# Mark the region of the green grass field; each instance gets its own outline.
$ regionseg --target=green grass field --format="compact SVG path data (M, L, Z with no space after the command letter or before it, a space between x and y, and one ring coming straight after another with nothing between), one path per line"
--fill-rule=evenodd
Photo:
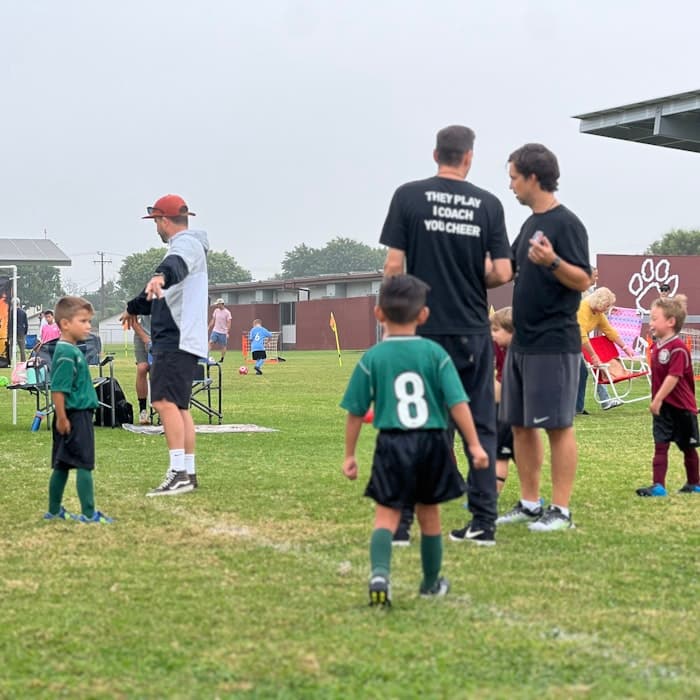
M419 543L393 554L394 607L389 611L368 608L366 587L372 506L362 495L369 469L374 429L365 425L360 445L361 475L353 484L342 477L344 414L337 405L359 353L344 353L342 369L334 352L287 353L287 363L266 366L264 377L238 375L239 354L229 353L224 368L225 421L276 427L276 433L200 435L196 444L200 490L180 497L147 499L143 495L161 481L168 461L164 438L97 428L96 503L117 521L111 526L43 521L49 473L50 432L29 432L34 403L21 392L18 425L11 425L11 391L0 390L0 442L4 475L0 537L0 698L665 698L700 698L700 496L674 494L685 480L679 451L672 449L667 499L639 499L633 489L650 482L651 422L645 401L604 413L589 403L592 416L576 418L580 463L572 508L577 530L536 535L519 526L500 528L496 548L445 541L444 571L453 587L445 600L423 600L416 594L420 580ZM134 404L132 359L119 349L115 373ZM459 501L443 508L443 530L464 526L467 514ZM513 474L502 496L502 510L518 499L517 479ZM65 506L77 510L74 479L70 478ZM550 495L547 466L543 495Z

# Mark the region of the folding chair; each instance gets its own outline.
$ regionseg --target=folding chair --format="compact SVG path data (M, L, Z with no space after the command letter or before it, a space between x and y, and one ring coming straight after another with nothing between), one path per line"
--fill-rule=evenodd
M54 409L51 397L51 372L54 353L58 339L54 339L40 346L38 351L33 351L27 363L29 370L34 369L33 376L27 371L27 382L22 384L11 384L7 388L13 390L23 390L34 396L36 403L36 411L46 416L50 415ZM114 355L108 355L100 359L101 343L99 336L91 334L85 341L76 346L84 353L89 366L98 368L99 375L93 378L93 385L96 389L103 384L110 382L110 403L100 400L98 410L111 410L112 421L113 425L116 411L114 395L113 368ZM109 375L105 375L105 366L109 366ZM45 427L50 428L48 419Z
M608 319L611 325L617 332L623 340L623 344L627 345L633 349L636 355L645 356L648 343L641 335L643 320L641 313L636 308L616 307L612 307L608 313Z
M98 396L99 405L96 412L101 412L99 424L103 426L108 425L115 427L116 423L116 407L114 373L113 365L114 355L108 354L102 357L102 342L99 336L91 333L85 341L76 346L83 352L90 367L96 367L99 374L91 379ZM105 397L105 390L99 390L103 385L107 385L108 392ZM107 421L104 414L108 410L111 420Z
M589 353L584 348L583 353L586 364L596 385L603 385L609 390L611 399L616 399L624 404L651 399L651 371L644 357L635 355L631 358L619 355L617 346L605 336L590 337L590 343L601 364L597 367L593 366ZM643 395L631 395L634 379L647 380ZM596 391L595 399L598 404L603 403Z
M193 382L190 406L199 409L207 415L210 425L213 419L217 419L220 426L223 420L222 405L222 394L221 365L215 361L204 359L199 360Z
M190 400L190 407L200 410L207 416L210 425L214 419L221 425L223 421L222 402L222 373L220 364L212 359L200 358L196 367L194 378L192 382L192 392ZM150 411L151 423L160 425L160 417L152 405Z

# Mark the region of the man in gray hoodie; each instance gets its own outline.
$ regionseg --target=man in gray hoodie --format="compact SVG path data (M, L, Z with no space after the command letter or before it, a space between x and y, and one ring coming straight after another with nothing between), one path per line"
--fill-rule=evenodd
M155 220L157 232L163 242L168 244L168 251L141 293L129 302L122 318L130 327L138 315L150 315L153 364L151 370L151 403L160 416L169 450L170 462L164 481L146 496L176 495L192 491L197 485L195 462L195 428L189 409L193 381L198 359L207 356L208 273L206 259L208 244L206 233L189 229L188 217L194 215L180 196L170 194L162 197L151 207L147 207L147 218Z

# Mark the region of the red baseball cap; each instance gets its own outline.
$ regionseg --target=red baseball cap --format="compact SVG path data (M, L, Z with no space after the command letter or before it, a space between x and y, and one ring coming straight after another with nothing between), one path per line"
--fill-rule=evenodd
M158 199L152 207L147 207L147 215L141 218L145 219L161 217L195 216L196 214L188 210L188 207L183 198L178 195L168 194Z

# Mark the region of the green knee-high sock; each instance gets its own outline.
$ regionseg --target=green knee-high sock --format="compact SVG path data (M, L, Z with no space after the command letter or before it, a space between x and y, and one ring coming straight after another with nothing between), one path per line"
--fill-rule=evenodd
M94 497L94 491L92 470L78 468L76 471L76 481L78 496L80 501L82 514L88 518L92 518L95 512Z
M52 469L49 485L49 499L48 512L54 515L59 513L65 488L68 478L68 471L60 469Z
M370 542L370 556L371 572L372 576L379 575L389 577L390 572L393 534L390 530L380 528L373 531Z
M423 588L428 589L432 588L436 581L440 572L442 560L442 537L440 534L436 535L423 535L421 537L421 559L424 577L423 584Z

